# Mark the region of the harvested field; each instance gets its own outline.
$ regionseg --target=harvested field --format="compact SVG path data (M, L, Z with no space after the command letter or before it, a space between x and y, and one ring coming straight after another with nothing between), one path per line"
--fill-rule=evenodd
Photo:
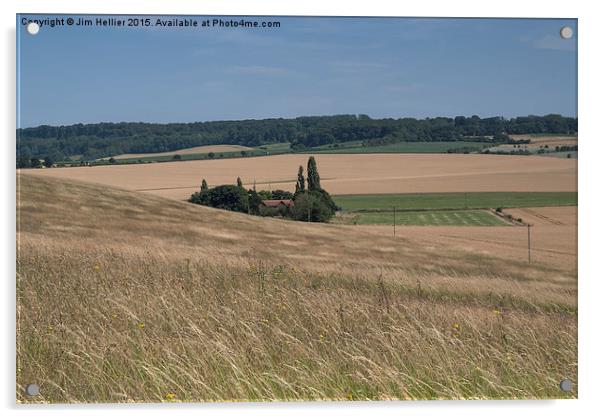
M569 206L567 207L549 207L521 208L507 209L503 211L510 214L516 218L521 218L523 222L538 226L547 226L552 225L565 226L569 226L576 229L577 225L577 206Z
M520 147L528 149L531 151L537 151L540 147L544 147L547 145L552 151L557 146L571 146L578 145L578 140L577 136L544 136L522 135L511 135L511 138L518 140L531 139L531 144L521 144ZM496 149L505 150L509 151L515 149L513 145L509 144L504 144L494 147Z
M392 225L394 221L396 225L421 225L444 226L456 225L459 226L497 226L510 225L510 223L495 215L491 212L484 210L461 210L457 211L449 210L443 211L419 211L415 212L409 211L398 212L394 215L393 211L381 212L363 212L350 215L344 214L340 216L339 222L349 224L381 224Z
M485 155L405 154L372 154L338 155L320 154L316 158L322 179L322 186L332 194L466 192L497 191L577 191L577 161L570 159L550 159L531 156ZM238 175L249 188L255 181L264 188L293 190L298 165L306 165L308 155L279 155L274 156L206 161L187 161L168 163L21 170L31 174L93 182L183 200L198 189L202 178L206 179L210 186L234 183Z
M216 153L223 152L249 151L254 149L239 145L208 145L206 146L201 146L165 152L155 153L124 154L122 154L112 157L115 159L125 159L146 158L153 157L172 156L177 154L181 155L196 154L200 154L212 152Z
M397 229L397 236L419 242L422 247L446 247L462 249L477 254L502 256L509 259L528 261L527 228L519 226L509 227L478 227L438 226L434 227L424 226L406 226ZM564 206L560 207L507 209L503 211L534 225L531 230L532 248L532 261L538 263L564 269L571 274L576 274L577 268L577 206ZM368 225L355 227L365 229L372 233L376 232L386 235L392 235L392 226Z

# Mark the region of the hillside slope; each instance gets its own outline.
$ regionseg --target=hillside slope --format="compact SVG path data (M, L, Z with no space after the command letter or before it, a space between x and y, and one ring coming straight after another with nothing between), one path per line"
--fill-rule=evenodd
M576 379L576 277L565 270L468 252L441 244L425 247L413 239L387 237L349 226L309 224L247 216L103 186L20 174L18 188L18 347L17 398L23 402L60 402L341 399L514 398L577 396L559 393L558 381L564 378ZM36 381L42 388L42 396L30 400L22 393L23 384Z

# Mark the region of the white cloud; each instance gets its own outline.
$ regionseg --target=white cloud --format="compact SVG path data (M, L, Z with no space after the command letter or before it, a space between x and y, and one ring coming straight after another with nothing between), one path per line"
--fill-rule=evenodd
M565 39L561 38L559 33L555 36L550 34L545 35L532 41L532 46L537 49L547 49L554 50L571 51L575 51L576 47L576 38L569 39Z

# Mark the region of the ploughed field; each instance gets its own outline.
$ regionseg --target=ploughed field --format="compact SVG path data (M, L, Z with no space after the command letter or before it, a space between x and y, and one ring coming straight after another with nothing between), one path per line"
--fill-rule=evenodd
M320 154L315 156L320 172L323 187L333 195L360 194L407 193L523 191L532 192L577 191L577 161L573 159L550 159L528 156L461 154ZM205 178L210 186L235 183L238 176L249 189L255 182L258 188L294 190L298 165L306 165L307 155L295 154L247 158L187 161L163 163L21 170L31 174L92 182L181 200L185 200L200 187L201 180Z
M577 397L577 391L563 394L557 384L563 379L577 380L577 285L575 255L557 239L576 229L575 209L538 207L516 209L522 217L534 216L534 256L531 264L526 261L526 227L409 227L393 238L389 226L314 224L248 216L108 186L136 189L147 185L145 175L165 185L178 183L153 173L181 169L177 181L204 176L214 183L239 175L248 181L240 162L275 162L274 173L264 172L264 179L296 173L296 156L285 156L285 160L256 158L236 161L236 170L218 172L226 161L146 165L150 170L136 171L137 166L39 170L18 174L17 307L17 397L20 402L142 402L220 400L537 398ZM439 184L435 173L449 171L476 188L480 178L497 175L539 180L530 184L546 189L544 171L559 181L574 174L575 166L553 159L518 157L511 173L513 157L503 156L489 160L458 159L443 168L439 159L385 159L390 177L410 179L407 164L432 187ZM347 174L369 179L375 189L379 184L369 166L383 179L388 171L360 157ZM334 176L337 161L317 156L322 178ZM25 383L38 382L42 395L30 399L22 391ZM329 190L350 181L340 177L323 183ZM50 177L83 176L94 184ZM197 172L213 169L213 177ZM549 236L538 235L548 227Z

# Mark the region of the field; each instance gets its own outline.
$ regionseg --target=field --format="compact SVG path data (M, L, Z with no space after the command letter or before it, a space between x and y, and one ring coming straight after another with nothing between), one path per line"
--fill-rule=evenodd
M18 178L17 307L17 395L19 402L165 402L221 400L378 399L521 399L577 397L577 390L565 394L558 389L560 379L577 380L577 289L575 207L515 209L528 212L538 220L533 229L533 261L526 262L526 227L470 226L406 227L394 238L389 226L312 224L254 217L197 206L151 194L113 188L110 184L132 189L163 180L169 185L206 176L216 183L229 160L207 162L21 171ZM477 160L451 156L448 165L437 159L396 159L387 155L368 170L364 159L353 160L356 186L388 177L405 186L410 171L433 187L421 166L452 180L460 176L469 188L485 188L494 175L512 179L517 188L526 186L574 190L575 165L570 161L524 157ZM300 161L287 156L270 158L286 163L286 172L276 163L255 171L238 167L241 177L290 178ZM317 157L323 178L333 177L337 166L351 161ZM32 382L40 384L42 394L34 399L24 396L23 385ZM102 184L85 183L59 178L71 175ZM492 181L492 188L504 183Z
M577 188L577 161L570 159L540 158L533 156L438 154L320 154L315 156L320 170L323 187L333 195L358 194L438 193L443 192L575 192ZM298 166L306 164L308 155L288 154L262 157L147 164L21 170L35 175L86 181L183 200L199 189L201 181L204 177L210 185L234 184L238 175L247 187L252 187L253 183L262 184L265 189L280 189L293 190Z
M517 261L528 262L528 232L525 226L482 227L478 226L465 227L461 226L405 226L397 229L397 236L410 240L423 248L431 248L442 246L481 254L496 255ZM570 276L577 274L577 206L563 206L561 207L542 207L507 209L503 211L531 224L531 258L533 262L551 267L565 269ZM392 224L386 225L353 225L359 232L379 233L384 236L393 236Z
M445 153L451 149L458 149L466 147L481 149L486 147L486 144L474 142L462 141L438 142L402 142L391 144L376 146L368 146L364 147L356 141L349 143L343 143L336 147L331 145L327 146L316 147L304 152L315 154L325 153L330 154L345 154L368 153Z
M362 212L353 214L350 216L343 215L344 222L352 224L380 224L393 225L394 221L396 225L418 225L441 226L449 226L453 225L462 226L501 226L510 224L488 211L482 210L461 210L459 211L421 211L415 212L407 211L395 213L395 218L393 212Z
M405 194L357 195L335 196L335 202L346 211L391 210L394 206L399 210L408 210L475 209L525 207L548 206L573 206L577 204L577 192L477 192L475 193L437 193Z
M547 156L559 156L559 154L566 159L566 152L558 153L554 152L556 146L574 146L578 145L578 137L573 135L511 135L511 138L518 140L523 140L528 139L532 142L528 144L521 144L520 148L526 149L535 154L539 149L547 146L550 153L548 154L541 154ZM489 148L492 151L505 151L509 152L517 149L514 145L508 144L504 144ZM575 152L571 152L572 156L576 155Z
M134 160L141 159L151 159L157 157L172 157L177 154L181 156L199 154L208 154L209 152L220 153L226 152L228 153L235 152L240 153L240 151L252 151L253 148L237 145L209 145L205 146L201 146L189 148L166 152L156 153L124 154L113 156L114 159L119 160L126 160L130 159Z

